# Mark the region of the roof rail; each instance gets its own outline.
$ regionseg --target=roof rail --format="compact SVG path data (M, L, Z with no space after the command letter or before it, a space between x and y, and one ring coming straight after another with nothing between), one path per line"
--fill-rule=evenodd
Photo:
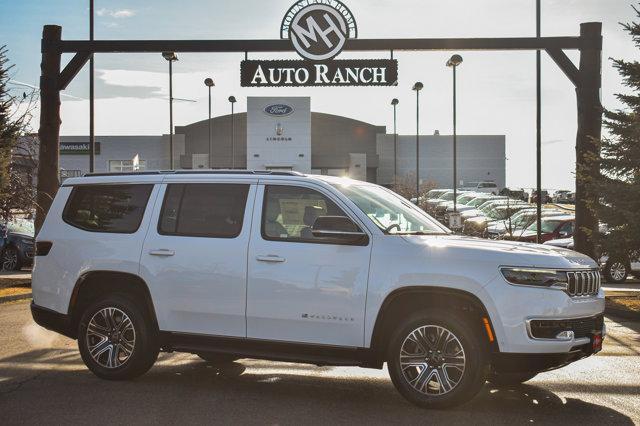
M157 175L194 175L209 174L222 175L226 174L239 175L262 175L285 176L304 176L302 173L294 171L245 170L237 170L229 169L227 170L217 169L215 170L169 170L147 171L125 172L99 172L87 173L82 176L87 177L121 176L134 176Z

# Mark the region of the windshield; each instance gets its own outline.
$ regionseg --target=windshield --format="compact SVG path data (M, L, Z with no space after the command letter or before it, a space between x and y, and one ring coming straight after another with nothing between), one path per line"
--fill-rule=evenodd
M27 220L21 219L17 219L13 221L6 224L7 225L8 232L15 233L23 234L31 236L34 236L35 232L33 222Z
M439 199L443 201L453 201L454 197L454 193L452 192L447 192L442 195L441 195Z
M465 204L471 200L476 196L472 195L463 195L458 197L457 202L461 204Z
M550 233L554 231L562 222L563 221L555 220L542 220L541 225L541 232L546 233ZM527 229L531 231L537 231L537 223L533 222Z
M478 197L480 198L476 198L469 202L467 205L474 207L479 207L490 199L483 197Z
M370 185L334 185L338 190L346 196L361 210L384 232L390 234L447 234L447 229L439 225L421 210L408 201L381 187Z

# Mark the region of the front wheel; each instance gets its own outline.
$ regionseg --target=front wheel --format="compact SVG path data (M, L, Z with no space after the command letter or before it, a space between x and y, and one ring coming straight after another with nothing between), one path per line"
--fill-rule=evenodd
M113 295L97 302L87 308L84 312L79 325L78 336L78 343L81 356L86 366L98 377L110 380L122 380L131 379L141 375L148 371L155 362L159 354L158 334L145 310L139 308L140 304L134 302L125 296Z
M454 313L436 309L417 313L408 318L400 324L393 335L388 350L387 358L390 377L398 391L412 403L425 408L447 408L463 403L473 398L485 383L488 370L488 357L486 347L481 340L477 328L472 327L466 319Z
M628 275L628 268L626 262L621 259L614 258L607 261L604 271L605 278L608 282L619 283L624 283Z

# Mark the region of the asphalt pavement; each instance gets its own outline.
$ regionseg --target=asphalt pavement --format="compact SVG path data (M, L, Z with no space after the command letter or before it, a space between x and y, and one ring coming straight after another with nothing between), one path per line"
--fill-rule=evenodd
M427 411L409 404L395 390L385 370L325 367L254 360L242 360L223 367L215 367L190 354L162 354L157 364L144 376L131 382L111 382L98 379L83 366L75 342L40 328L31 321L28 301L0 304L0 424L205 424L520 424L640 424L640 323L608 318L607 323L609 334L601 353L556 371L541 374L526 384L505 391L487 385L474 400L460 407L445 411Z

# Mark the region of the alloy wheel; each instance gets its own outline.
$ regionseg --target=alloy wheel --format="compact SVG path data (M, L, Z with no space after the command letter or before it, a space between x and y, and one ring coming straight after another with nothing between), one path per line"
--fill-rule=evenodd
M18 262L18 254L15 249L10 247L6 249L2 257L2 269L7 271L11 271L15 270Z
M621 262L614 262L610 267L610 276L613 280L618 281L620 281L625 277L626 273L626 266Z
M128 315L118 308L111 307L107 307L100 310L93 315L87 327L86 334L86 343L89 354L96 363L105 368L112 369L120 367L128 361L133 353L136 341L136 336L135 329L131 320Z
M426 325L413 330L405 339L401 347L399 356L401 370L404 378L414 389L423 394L430 395L443 395L452 391L461 381L465 370L466 358L462 344L456 335L445 327L434 325Z

